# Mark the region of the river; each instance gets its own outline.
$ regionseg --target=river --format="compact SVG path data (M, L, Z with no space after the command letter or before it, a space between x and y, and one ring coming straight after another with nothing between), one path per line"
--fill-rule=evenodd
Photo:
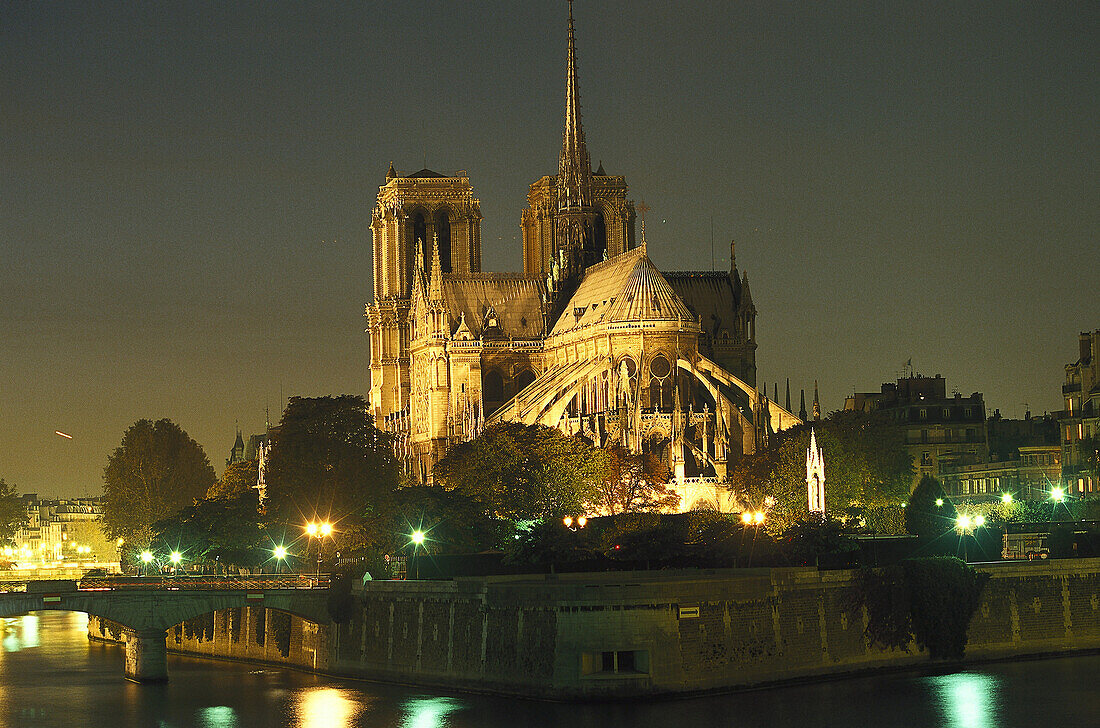
M414 728L512 728L563 726L574 728L708 726L921 727L981 728L1062 726L1070 728L1100 724L1100 693L1095 687L1100 671L1100 654L977 666L964 672L937 675L891 674L692 699L612 704L552 704L475 695L446 694L405 687L321 677L289 670L177 656L169 656L170 681L163 685L136 685L122 678L122 648L87 641L85 614L40 612L0 621L0 727L127 728L340 728L347 726Z

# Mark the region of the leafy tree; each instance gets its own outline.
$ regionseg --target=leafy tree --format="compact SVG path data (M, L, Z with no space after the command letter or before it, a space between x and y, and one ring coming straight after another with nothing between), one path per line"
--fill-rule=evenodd
M957 513L955 507L947 497L939 481L932 476L926 474L921 479L909 499L905 514L906 531L911 534L926 537L937 538L954 527Z
M0 543L8 543L27 520L26 504L19 495L15 486L8 484L0 477Z
M840 512L853 506L876 507L896 505L908 498L912 464L900 431L879 414L868 414L856 411L833 412L823 421L801 425L781 432L773 437L769 448L741 458L730 476L730 485L748 507L767 510L766 528L772 533L779 533L808 513L805 461L812 426L824 456L826 481L826 506L829 511Z
M665 461L651 453L636 454L616 444L606 449L607 455L607 472L601 483L600 504L605 512L612 514L628 512L674 510L679 504L681 497L667 486L670 473Z
M406 547L412 530L422 530L426 535L426 546L432 553L468 553L501 548L516 530L510 521L495 518L485 510L482 503L458 490L447 490L438 486L411 486L398 489L386 504L381 522L385 527L377 544L390 553L399 551Z
M797 564L810 565L817 565L821 556L848 552L854 550L855 546L849 537L843 534L843 524L838 520L813 511L786 528L781 536L781 542L788 556Z
M189 563L252 566L266 562L271 555L263 548L268 540L260 517L256 492L250 489L234 496L202 499L174 515L155 524L152 548L162 553L179 550Z
M292 397L271 440L271 455L266 467L267 511L270 519L298 528L305 522L318 518L330 520L337 525L335 536L337 548L360 538L370 519L399 484L400 470L393 452L391 436L375 427L364 400L359 396L341 395L314 398Z
M453 446L435 466L434 474L447 490L457 490L481 503L487 512L499 518L521 521L565 514L583 514L600 500L600 484L606 475L607 454L582 438L566 436L554 428L509 422L490 426L478 438Z
M235 496L252 489L256 488L258 477L258 459L253 459L228 465L222 476L206 493L206 498L221 498Z
M134 547L147 546L153 535L153 524L179 511L197 498L201 498L216 480L216 476L201 446L176 424L168 419L154 421L143 419L134 423L124 434L121 445L109 456L104 472L103 527L111 538L121 537Z

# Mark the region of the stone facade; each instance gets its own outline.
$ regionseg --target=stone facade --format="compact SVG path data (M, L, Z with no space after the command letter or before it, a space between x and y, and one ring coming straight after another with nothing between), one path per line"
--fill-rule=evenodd
M1060 413L1059 422L1061 430L1063 480L1068 494L1076 495L1100 493L1100 482L1088 465L1089 445L1095 454L1100 436L1100 329L1092 332L1082 332L1079 337L1079 358L1074 362L1065 366L1065 383L1061 386L1066 409Z
M293 617L281 630L273 626L275 610L267 609L260 644L257 609L238 610L238 636L234 639L233 610L221 610L191 626L167 631L167 649L197 654L285 664L321 672L425 686L551 699L705 693L888 667L933 667L926 654L911 644L909 652L881 650L865 639L866 614L851 605L855 572L789 568L723 571L616 573L462 579L446 582L369 582L357 594L360 607L348 623L320 626ZM1039 564L1005 564L985 569L991 574L969 629L967 661L1100 649L1100 559L1072 559ZM93 620L88 627L93 638L112 639L111 628Z
M878 393L856 393L846 398L845 409L885 413L904 433L906 446L913 459L914 471L912 487L916 487L923 475L931 475L941 480L948 469L984 463L990 459L984 399L978 391L965 398L956 392L949 398L946 392L946 380L938 374L934 377L917 375L898 379L895 383L884 383Z
M801 421L756 390L755 315L747 277L737 269L732 247L729 271L660 273L647 256L643 229L640 242L635 235L636 212L624 177L592 170L580 117L574 30L569 18L565 126L557 176L544 176L531 185L522 219L524 272L482 273L479 204L466 173L398 172L391 166L372 215L374 295L366 310L370 340L370 405L377 425L396 434L399 455L411 475L430 482L432 468L451 444L475 437L488 422L508 420L542 424L585 435L600 445L618 441L636 451L657 451L665 457L681 488L697 478L721 481L734 458L759 446L773 432Z

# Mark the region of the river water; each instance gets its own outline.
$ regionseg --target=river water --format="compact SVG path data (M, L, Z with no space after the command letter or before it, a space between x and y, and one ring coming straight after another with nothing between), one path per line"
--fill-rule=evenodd
M570 728L649 727L782 726L844 727L873 726L979 728L1056 726L1062 728L1100 725L1100 655L985 665L958 673L938 675L893 674L692 699L616 704L551 704L474 695L448 694L403 687L321 677L289 670L174 656L169 657L170 681L164 685L137 685L123 680L122 648L87 641L85 614L41 612L0 621L0 727L172 728L339 728L346 726L417 728L512 728L562 726Z

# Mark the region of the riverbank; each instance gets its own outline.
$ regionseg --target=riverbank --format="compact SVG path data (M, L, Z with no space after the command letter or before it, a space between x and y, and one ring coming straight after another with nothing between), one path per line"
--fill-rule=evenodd
M852 606L853 572L806 569L757 569L667 572L643 572L475 578L435 582L370 582L354 592L357 603L349 622L320 626L276 611L253 607L221 611L171 629L165 639L170 651L296 667L326 674L430 687L556 700L568 699L702 694L899 669L936 668L914 644L907 652L882 650L865 639L866 612ZM984 661L1100 649L1100 559L997 565L986 569L991 575L969 629L966 665ZM92 618L88 634L111 640L109 625Z

